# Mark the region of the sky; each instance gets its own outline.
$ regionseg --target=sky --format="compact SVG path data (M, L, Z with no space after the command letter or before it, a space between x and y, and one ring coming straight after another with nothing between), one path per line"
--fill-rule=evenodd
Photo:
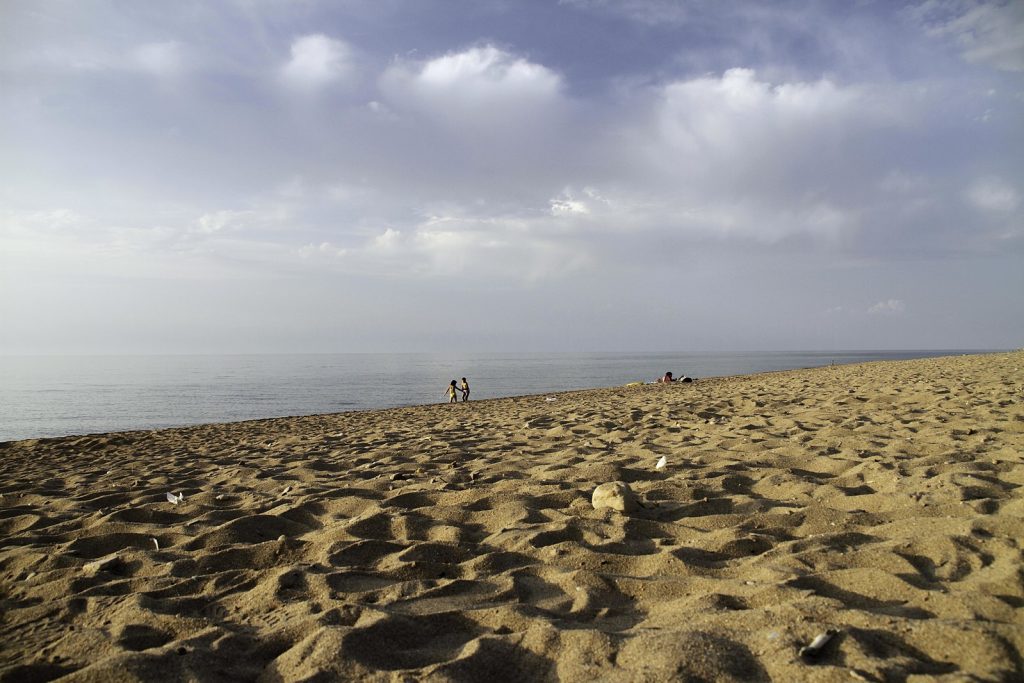
M0 0L0 353L177 353L685 351L1019 348L1024 345L1024 1L971 1L464 0L206 1Z

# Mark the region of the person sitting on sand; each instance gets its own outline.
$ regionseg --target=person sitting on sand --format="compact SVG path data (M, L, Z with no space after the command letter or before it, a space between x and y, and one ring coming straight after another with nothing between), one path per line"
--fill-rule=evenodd
M674 381L673 374L671 371L664 373L666 374L658 380L657 379L658 383L670 383Z
M470 388L466 377L461 377L461 386L462 398L463 402L467 402L470 392Z
M450 384L447 388L445 393L449 398L449 403L457 403L458 399L457 398L457 382L453 379Z

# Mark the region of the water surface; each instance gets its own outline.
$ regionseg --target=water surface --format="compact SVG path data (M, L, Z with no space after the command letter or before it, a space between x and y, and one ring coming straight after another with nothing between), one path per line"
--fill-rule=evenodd
M441 402L448 381L468 377L474 399L479 399L619 385L638 380L651 381L670 369L677 376L709 377L877 360L913 358L957 354L965 351L892 351L727 353L435 354L374 354L103 356L0 356L0 441L38 437L153 428L270 417L315 414Z

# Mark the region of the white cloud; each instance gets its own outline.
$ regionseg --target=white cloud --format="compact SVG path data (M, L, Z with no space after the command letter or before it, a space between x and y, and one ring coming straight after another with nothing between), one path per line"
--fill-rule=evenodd
M576 214L588 214L589 210L587 206L584 202L570 198L565 197L550 199L550 213L554 216L564 216Z
M344 267L350 272L425 282L467 276L480 277L492 284L524 284L567 275L589 265L593 254L590 250L578 247L571 233L560 233L556 227L556 218L538 212L528 217L510 215L494 215L478 211L479 207L468 207L447 203L418 221L407 223L400 229L389 227L366 238L362 245L348 250Z
M387 228L384 232L374 238L372 244L373 248L378 250L391 251L395 250L399 245L402 238L402 231L391 228Z
M917 7L916 12L923 20L927 29L932 35L951 38L961 50L964 58L971 63L987 64L1001 70L1012 71L1024 71L1024 4L1017 0L1000 1L978 0L930 0Z
M602 214L606 215L614 212L616 208L611 200L601 194L595 187L586 186L579 192L567 187L560 195L549 200L549 211L552 216L562 216Z
M308 89L316 89L331 83L348 79L353 74L352 49L343 41L320 34L312 34L299 37L291 44L291 55L289 60L282 68L281 73L286 82L297 87Z
M970 204L983 210L1001 213L1013 212L1020 205L1020 198L1018 192L1002 179L995 177L987 177L978 180L970 185L966 192L966 197Z
M418 63L399 62L391 66L381 77L381 87L392 102L423 111L458 127L467 123L491 126L498 122L506 124L519 122L523 126L534 124L558 102L562 85L561 77L548 68L490 45L485 45Z
M827 79L809 83L798 82L775 85L758 79L754 70L735 68L727 71L720 77L706 77L672 83L663 88L658 122L664 140L682 152L692 154L710 154L731 159L741 155L749 158L760 150L775 151L796 144L805 146L813 136L828 136L833 133L839 134L850 119L866 116L865 122L876 121L887 114L884 110L874 110L865 92L855 87L840 88Z
M885 301L881 301L871 306L867 309L867 313L871 315L898 315L904 313L906 309L906 305L902 300L896 299L890 299Z
M192 231L203 234L211 234L225 231L242 229L246 223L257 217L257 212L249 210L220 210L204 214L197 219Z
M859 143L877 136L878 131L900 130L913 116L904 91L839 85L829 80L775 83L759 78L754 70L736 68L721 74L671 82L652 90L647 100L648 113L638 112L631 129L608 139L620 140L616 163L632 176L628 185L613 181L620 188L608 193L614 201L601 209L622 224L660 226L660 231L729 236L773 243L792 235L806 235L835 244L843 233L859 228L863 204L851 196L850 188L878 182L877 164L870 155L886 156L890 150L879 145L876 151ZM572 205L551 203L554 211L567 214Z
M599 169L616 169L604 175L582 176L580 181L597 185L614 201L595 212L596 204L584 196L559 196L551 205L552 211L566 216L574 207L565 200L579 201L610 224L645 228L667 237L708 235L776 245L793 236L830 249L845 249L878 222L877 208L882 204L887 211L883 219L895 222L893 208L905 209L911 201L922 210L938 190L932 177L904 160L914 153L914 135L927 126L937 104L948 102L943 89L924 89L915 84L843 84L827 79L773 82L750 69L731 69L721 74L674 81L654 88L632 88L622 100L631 108L625 126L595 136L602 155Z
M464 97L485 99L497 97L502 98L513 96L550 95L556 93L560 85L560 78L545 67L528 61L488 45L483 47L476 47L460 53L453 53L425 62L416 79L422 86L458 94Z

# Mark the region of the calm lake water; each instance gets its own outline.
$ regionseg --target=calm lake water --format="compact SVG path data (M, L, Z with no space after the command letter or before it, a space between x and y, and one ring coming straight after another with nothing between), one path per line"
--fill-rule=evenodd
M39 437L154 428L271 417L339 412L441 402L448 381L467 376L475 399L620 385L637 380L652 381L668 370L699 378L879 360L902 359L969 353L961 350L872 352L696 353L473 354L453 355L411 354L241 355L195 356L0 356L0 441Z

